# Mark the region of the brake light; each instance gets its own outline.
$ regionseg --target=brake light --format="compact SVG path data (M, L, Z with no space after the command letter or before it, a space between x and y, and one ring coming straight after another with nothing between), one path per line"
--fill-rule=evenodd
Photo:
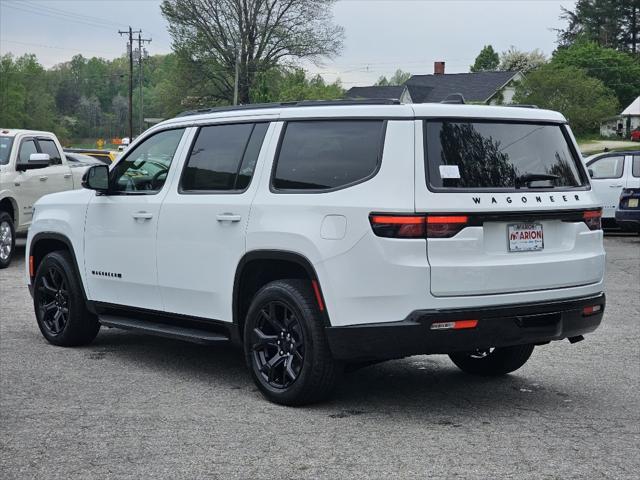
M371 215L370 220L371 225L374 232L377 236L389 238L424 238L426 231L425 217L421 216Z
M468 216L462 215L445 216L441 215L432 215L428 216L414 215L370 215L370 222L374 232L377 236L389 238L447 238L452 237L462 230L468 223Z
M586 210L583 214L583 220L590 230L601 230L601 225L602 209L597 209L595 210Z
M468 216L455 215L457 216L430 216L426 217L427 229L427 238L449 238L454 236L467 226L468 220Z

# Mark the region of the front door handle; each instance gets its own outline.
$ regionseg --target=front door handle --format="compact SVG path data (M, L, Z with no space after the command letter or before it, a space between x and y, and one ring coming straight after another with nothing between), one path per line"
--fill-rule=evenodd
M622 184L617 184L613 185L610 185L610 188L619 188L623 186Z
M40 181L46 181L48 178L48 176L41 176L39 177Z
M141 211L132 214L133 218L137 220L148 220L153 218L153 214L149 212Z
M65 179L66 178L71 178L72 176L72 174L71 173L67 173L63 175Z
M241 215L229 214L220 214L216 217L218 222L226 222L224 221L233 222L239 222L241 219Z

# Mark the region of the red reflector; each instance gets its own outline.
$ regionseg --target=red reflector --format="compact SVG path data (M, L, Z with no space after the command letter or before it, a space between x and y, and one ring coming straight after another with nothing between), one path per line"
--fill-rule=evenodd
M312 280L312 285L316 298L318 305L319 310L322 312L324 311L324 305L322 297L319 286L317 280Z
M465 216L431 216L427 217L427 224L462 224L467 223L469 217Z
M467 329L474 328L478 325L478 320L458 320L460 321L437 322L432 323L430 330L448 330Z
M30 277L34 277L35 274L34 269L34 258L33 256L29 256L29 273Z
M583 312L583 316L588 316L593 315L598 313L602 310L602 306L600 305L593 305L595 306L590 306L584 307Z

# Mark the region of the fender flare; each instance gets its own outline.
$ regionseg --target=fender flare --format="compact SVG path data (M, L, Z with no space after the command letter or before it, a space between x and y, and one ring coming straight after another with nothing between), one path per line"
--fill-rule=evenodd
M315 269L309 259L300 253L290 251L265 249L246 252L240 260L236 269L234 280L232 304L233 324L239 327L240 320L239 315L239 291L240 279L246 265L250 262L256 260L280 260L294 263L302 267L312 281L316 282L318 289L317 295L319 295L323 303L323 309L322 314L325 327L330 327L331 325L319 279Z

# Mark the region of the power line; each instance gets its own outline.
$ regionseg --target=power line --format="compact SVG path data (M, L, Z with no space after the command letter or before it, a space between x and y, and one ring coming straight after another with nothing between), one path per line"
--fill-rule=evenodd
M70 18L69 16L61 14L55 14L38 10L31 9L29 5L21 5L19 6L12 3L4 3L3 5L10 8L20 11L28 13L34 14L65 21L72 23L78 24L82 24L90 26L107 30L111 30L111 28L106 26L103 24L93 23L76 19Z

